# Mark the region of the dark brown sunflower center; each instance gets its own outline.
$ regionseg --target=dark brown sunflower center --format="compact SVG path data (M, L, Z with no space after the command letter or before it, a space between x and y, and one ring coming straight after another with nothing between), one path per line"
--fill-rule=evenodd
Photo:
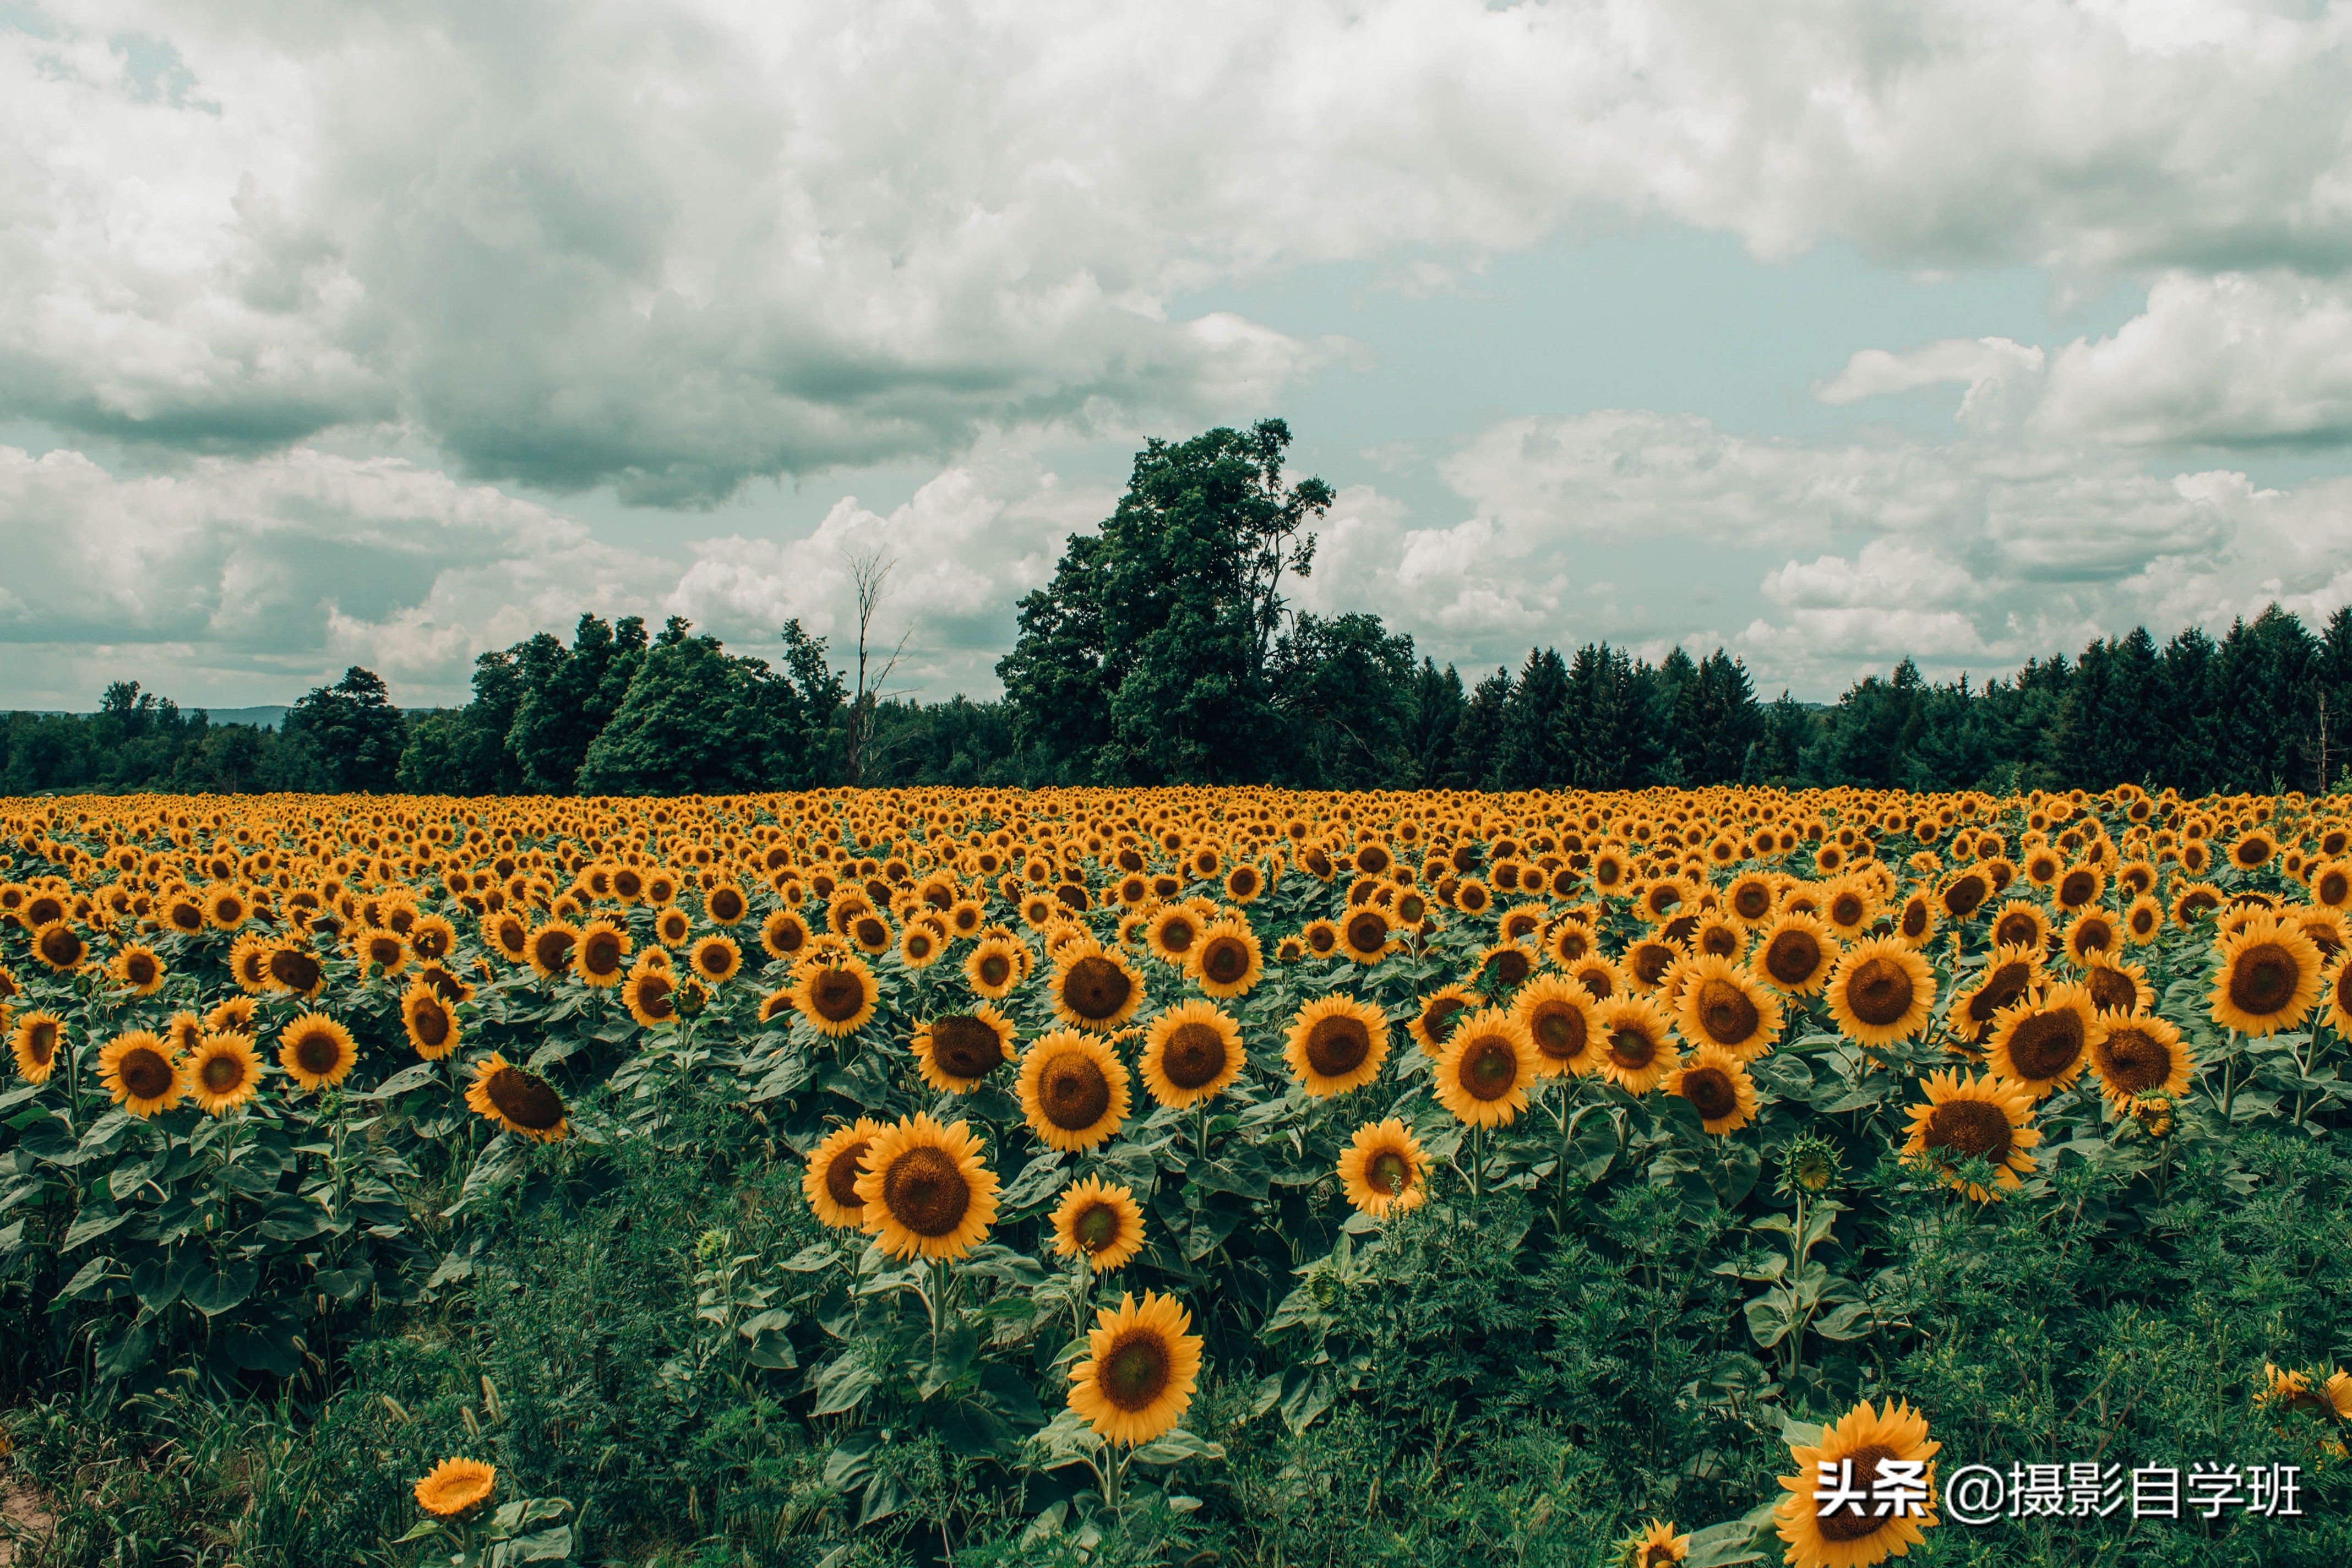
M119 1060L117 1069L119 1079L128 1094L139 1100L158 1100L170 1091L175 1075L170 1062L161 1052L151 1047L139 1046L125 1053Z
M956 1229L970 1207L972 1194L970 1182L956 1161L943 1150L920 1145L902 1152L887 1166L883 1184L884 1205L893 1219L908 1230L926 1237L944 1237Z
M861 979L854 971L826 968L813 978L809 989L811 1005L820 1017L830 1023L842 1024L856 1016L866 1004L866 993Z
M1778 983L1784 985L1798 985L1808 982L1821 966L1822 953L1820 941L1810 932L1801 930L1789 930L1778 933L1768 945L1763 959L1766 971Z
M1880 1461L1899 1458L1894 1451L1881 1445L1868 1445L1841 1458L1851 1460L1852 1489L1864 1494L1860 1505L1847 1501L1834 1515L1824 1511L1818 1516L1817 1526L1826 1540L1839 1543L1860 1541L1888 1526L1895 1520L1891 1510L1885 1517L1874 1512L1875 1503L1868 1500L1878 1480Z
M619 973L624 955L619 936L615 932L599 931L591 934L582 943L579 962L584 973L601 977Z
M1761 1022L1760 1010L1741 986L1718 976L1711 976L1701 982L1696 1000L1696 1010L1702 1028L1715 1043L1727 1047L1744 1044L1755 1035Z
M1121 1228L1121 1216L1112 1205L1103 1203L1091 1204L1077 1215L1072 1224L1072 1235L1082 1249L1089 1254L1098 1252L1113 1245L1118 1238Z
M668 979L658 972L647 972L638 978L636 994L639 1010L647 1016L658 1019L670 1017L674 1009L671 999L672 986Z
M174 928L184 932L192 932L200 929L205 921L201 909L194 904L182 901L172 904L167 911L167 918Z
M2277 1013L2291 1004L2301 973L2293 954L2278 942L2262 942L2240 951L2231 963L2226 986L2231 1003L2242 1012L2259 1016Z
M1644 1030L1635 1027L1621 1026L1612 1031L1607 1047L1609 1056L1617 1066L1627 1070L1639 1070L1649 1066L1658 1054L1658 1042Z
M295 1063L303 1071L317 1077L331 1073L342 1060L341 1046L336 1037L321 1028L304 1032L296 1041L293 1053Z
M1133 982L1119 965L1104 957L1089 953L1072 965L1064 979L1061 996L1071 1012L1088 1022L1097 1022L1115 1017L1126 1006L1133 994Z
M1929 909L1924 899L1914 898L1905 905L1899 922L1899 929L1905 937L1914 939L1921 937L1927 931L1929 917Z
M1386 1196L1395 1196L1405 1190L1411 1180L1411 1165L1401 1152L1391 1149L1382 1149L1367 1160L1364 1171L1365 1184L1374 1191Z
M541 966L551 970L565 966L575 940L572 932L563 931L546 931L539 933L532 939L534 958ZM388 958L379 957L372 951L371 956L378 962L389 962Z
M1769 886L1755 882L1744 882L1733 890L1731 907L1742 920L1759 921L1769 910L1772 896Z
M132 985L145 986L156 977L158 967L154 958L145 953L135 952L129 955L125 963L125 975Z
M1728 1074L1719 1068L1703 1067L1687 1071L1681 1079L1681 1092L1705 1121L1716 1121L1733 1115L1739 1109L1737 1087Z
M1237 984L1246 975L1249 966L1249 953L1245 944L1235 937L1221 936L1212 941L1204 949L1200 962L1202 973L1210 980L1221 984Z
M2020 1075L2028 1081L2041 1082L2057 1078L2078 1059L2087 1041L2081 1016L2069 1008L2031 1015L2020 1021L2011 1039L2010 1055Z
M486 1088L487 1096L509 1121L531 1132L549 1131L562 1123L565 1113L562 1100L551 1085L536 1075L508 1065L493 1072Z
M877 917L869 915L859 918L853 925L853 932L856 940L864 946L870 949L878 949L887 944L889 934L888 928Z
M1958 879L1944 893L1943 901L1945 909L1956 918L1965 918L1980 905L1990 894L1990 887L1987 879L1972 871Z
M1491 1037L1479 1037L1465 1044L1457 1076L1464 1089L1475 1100L1489 1103L1509 1094L1517 1082L1518 1068L1517 1056L1506 1040Z
M1390 931L1385 919L1378 914L1367 911L1352 916L1346 926L1346 941L1353 951L1367 953L1376 952L1385 945Z
M1613 977L1605 966L1596 963L1578 973L1576 978L1592 996L1599 1000L1607 1000L1613 994Z
M1360 1019L1343 1014L1326 1016L1316 1021L1308 1029L1302 1048L1311 1068L1322 1077L1342 1077L1358 1070L1371 1053L1370 1032Z
M1220 1031L1204 1022L1188 1021L1171 1032L1161 1053L1161 1072L1178 1088L1188 1091L1198 1089L1215 1080L1225 1070L1229 1058L1228 1044Z
M1997 1012L2013 1003L2024 994L2032 977L2032 966L2027 961L2014 960L1998 966L1982 983L1968 1005L1967 1013L1971 1021L1980 1024L1990 1020Z
M1885 956L1873 956L1855 968L1846 986L1846 1005L1862 1023L1872 1027L1885 1027L1899 1022L1909 1011L1915 1000L1915 979L1903 965Z
M2002 1108L1981 1100L1954 1100L1937 1106L1928 1120L1923 1140L1927 1147L1961 1158L1980 1156L1998 1161L2009 1155L2013 1143L2013 1128Z
M1846 892L1832 900L1827 910L1830 920L1843 927L1851 928L1859 924L1866 913L1867 906L1858 896Z
M1583 1055L1590 1040L1586 1018L1580 1008L1553 1001L1538 1006L1530 1021L1530 1031L1540 1052L1550 1059L1571 1062Z
M856 1184L860 1173L860 1166L870 1146L870 1139L850 1143L838 1152L828 1163L824 1175L824 1182L828 1195L836 1205L854 1212L862 1209L863 1201L856 1191Z
M2060 903L2066 908L2076 908L2090 901L2096 890L2097 883L2093 874L2087 871L2077 870L2069 873L2060 880L2057 894Z
M931 1027L932 1054L935 1063L950 1076L968 1079L981 1078L1006 1060L1000 1033L982 1019L967 1016L952 1016L936 1020Z
M1003 985L1009 979L1012 966L1010 959L1003 952L990 952L982 957L977 966L982 984L992 988Z
M435 1000L424 999L416 1003L412 1009L410 1023L417 1040L427 1047L437 1047L447 1040L450 1025L449 1016Z
M1046 1063L1038 1076L1037 1098L1047 1120L1064 1131L1079 1132L1091 1129L1103 1120L1111 1106L1113 1095L1110 1082L1099 1065L1087 1056L1066 1052Z
M2112 1029L2096 1052L2100 1072L2113 1088L2135 1095L2163 1083L2172 1075L2172 1051L2148 1030L2135 1025L2124 1025Z
M307 994L313 992L320 983L321 972L319 961L311 954L289 948L279 948L268 954L268 968L271 978L293 992Z
M58 1037L58 1026L47 1021L40 1021L29 1025L24 1036L27 1054L36 1066L47 1065L54 1056Z
M734 956L724 944L714 941L701 945L696 952L695 958L696 967L704 973L716 978L725 975L731 966Z
M1146 1330L1123 1335L1097 1363L1096 1384L1107 1399L1124 1412L1139 1412L1150 1406L1167 1389L1172 1378L1172 1364L1168 1347L1159 1333Z
M2138 994L2137 985L2131 976L2120 969L2103 965L2091 968L2086 976L2087 987L2097 1009L2129 1012L2137 1005Z
M1169 921L1162 925L1160 932L1160 943L1167 952L1180 954L1190 952L1197 934L1191 922L1180 919Z
M1458 1015L1466 1009L1466 1002L1456 996L1440 996L1428 1003L1422 1015L1421 1021L1424 1031L1433 1042L1443 1044L1449 1038Z
M200 1069L200 1080L207 1092L217 1095L230 1092L240 1087L246 1079L247 1070L242 1058L231 1053L224 1052L206 1058Z
M79 963L84 952L84 943L75 932L62 927L53 927L42 932L39 946L41 955L52 965L58 968L70 967Z
M1308 929L1304 934L1307 946L1318 953L1328 953L1337 945L1336 932L1327 925L1318 924Z
M722 922L730 922L740 919L746 910L745 900L740 892L731 888L723 888L713 891L707 903L707 910L713 919Z

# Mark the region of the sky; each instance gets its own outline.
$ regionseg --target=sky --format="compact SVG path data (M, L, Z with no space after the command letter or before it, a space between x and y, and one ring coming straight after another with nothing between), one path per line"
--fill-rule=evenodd
M1019 598L1112 509L1141 443L1280 415L1294 432L1290 468L1338 491L1298 609L1374 611L1465 675L1586 641L1738 655L1763 692L1818 700L1907 656L1934 676L1987 675L2145 623L2160 637L2282 605L2313 621L2352 601L2352 4L2084 0L1487 3L1451 0L752 4L0 0L0 707L86 709L116 679L210 708L282 702L362 663L406 707L462 701L474 654L594 614L682 615L744 653L771 653L788 616L843 645L856 557L895 561L877 629L906 646L893 688L926 699L993 695Z

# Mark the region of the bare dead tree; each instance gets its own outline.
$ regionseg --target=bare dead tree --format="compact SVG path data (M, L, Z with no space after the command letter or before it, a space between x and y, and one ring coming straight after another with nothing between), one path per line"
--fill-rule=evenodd
M856 689L848 723L846 764L851 784L862 784L873 761L873 739L879 702L912 629L903 633L886 660L872 645L874 623L887 594L887 582L897 562L877 551L847 558L856 598L857 629ZM869 672L869 663L878 660L879 668Z

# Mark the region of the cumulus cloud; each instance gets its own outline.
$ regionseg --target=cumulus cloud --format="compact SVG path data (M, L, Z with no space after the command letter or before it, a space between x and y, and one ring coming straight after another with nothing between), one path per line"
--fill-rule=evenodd
M218 452L268 450L333 426L398 421L479 476L698 505L756 476L929 455L950 462L984 427L1100 431L1249 406L1341 349L1234 317L1172 314L1187 292L1303 260L1389 259L1406 276L1438 252L1486 255L1600 224L1657 218L1734 233L1769 258L1839 239L1893 264L1940 267L2020 261L2071 272L2161 265L2341 270L2352 254L2352 174L2343 93L2352 16L2248 4L2167 7L1941 4L1896 12L1860 0L1768 14L1727 0L1496 5L1466 0L1311 0L1280 8L1054 4L978 8L901 0L750 8L679 0L365 10L91 0L0 38L0 411Z

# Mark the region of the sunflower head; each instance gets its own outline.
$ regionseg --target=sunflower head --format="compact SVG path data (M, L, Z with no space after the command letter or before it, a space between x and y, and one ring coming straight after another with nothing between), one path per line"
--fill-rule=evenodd
M1150 1026L1139 1067L1147 1089L1160 1105L1175 1109L1186 1108L1215 1097L1237 1079L1246 1059L1240 1026L1211 1002L1195 999L1163 1011Z
M2078 983L2048 987L2040 996L2021 1000L1996 1015L1988 1059L1998 1077L2039 1099L2074 1082L2105 1031L2088 990Z
M1089 1176L1071 1185L1050 1217L1056 1256L1066 1258L1085 1257L1094 1270L1106 1273L1121 1268L1139 1253L1144 1242L1143 1219L1139 1206L1129 1188Z
M100 1081L115 1103L134 1117L150 1118L175 1104L185 1091L185 1079L166 1041L150 1031L137 1030L123 1033L101 1048L99 1059Z
M1687 1100L1699 1117L1706 1132L1725 1136L1753 1121L1759 1106L1754 1083L1741 1058L1715 1045L1699 1045L1662 1082L1664 1092Z
M1129 1071L1107 1042L1088 1034L1068 1029L1053 1031L1034 1041L1023 1055L1017 1090L1030 1128L1050 1147L1066 1152L1082 1152L1108 1140L1126 1119L1130 1109Z
M1049 989L1055 1014L1071 1027L1096 1033L1109 1033L1125 1026L1141 1005L1145 994L1141 979L1118 950L1106 948L1087 936L1066 943L1055 956Z
M454 1052L459 1044L460 1029L456 1016L439 991L428 983L420 979L402 995L401 1013L405 1037L419 1057L427 1060L440 1060Z
M1285 1061L1293 1076L1311 1097L1325 1098L1365 1086L1380 1076L1390 1045L1387 1019L1377 1008L1336 993L1306 1004L1294 1016L1285 1045Z
M1527 1032L1537 1052L1538 1073L1544 1076L1589 1075L1598 1070L1598 1015L1591 996L1579 983L1547 973L1521 988L1512 1000L1511 1011Z
M1717 955L1706 954L1689 962L1675 1005L1680 1032L1688 1042L1716 1046L1746 1062L1769 1052L1780 1036L1785 1021L1784 1003L1771 989L1759 982L1750 969Z
M453 1457L442 1459L415 1485L414 1494L420 1508L437 1518L456 1518L486 1502L494 1494L496 1468L468 1458Z
M1222 999L1244 995L1263 977L1264 968L1259 941L1245 921L1230 919L1211 923L1202 931L1191 968L1194 976L1207 995Z
M1689 1560L1692 1538L1689 1534L1677 1534L1673 1522L1652 1520L1645 1528L1633 1531L1617 1542L1616 1568L1672 1568Z
M1932 1509L1938 1495L1932 1460L1941 1445L1929 1439L1927 1418L1900 1400L1886 1405L1883 1413L1866 1400L1822 1432L1817 1445L1791 1444L1790 1452L1796 1474L1780 1479L1787 1494L1774 1509L1777 1530L1793 1568L1856 1568L1903 1553L1925 1541L1923 1531L1939 1522ZM1902 1481L1906 1500L1880 1511L1878 1500ZM1850 1492L1864 1500L1846 1500Z
M990 1005L982 1002L967 1010L938 1016L919 1029L911 1041L919 1070L929 1085L944 1092L968 1092L975 1089L997 1068L1012 1059L1014 1029L1010 1020Z
M1197 1384L1204 1340L1189 1332L1190 1316L1173 1298L1148 1291L1139 1306L1130 1294L1116 1309L1099 1308L1097 1325L1088 1332L1088 1357L1072 1366L1069 1405L1086 1418L1096 1434L1110 1442L1129 1445L1150 1442L1173 1428L1188 1407Z
M1786 994L1809 995L1821 991L1827 983L1837 955L1838 942L1827 924L1816 916L1795 910L1785 910L1759 932L1750 961L1760 978Z
M921 1113L876 1132L861 1162L855 1189L863 1207L863 1226L890 1257L949 1260L965 1255L985 1237L997 1213L999 1184L982 1158L982 1142L963 1121L946 1126Z
M1637 1096L1651 1092L1682 1064L1664 1010L1650 997L1621 997L1601 1005L1598 1070L1622 1089Z
M1377 1218L1420 1206L1426 1202L1430 1160L1409 1127L1398 1118L1360 1127L1339 1160L1338 1171L1347 1200L1358 1210Z
M1910 1108L1911 1132L1902 1154L1932 1165L1943 1182L1980 1204L2021 1184L2021 1177L2035 1170L2035 1158L2029 1151L2040 1142L2040 1132L2027 1125L2033 1099L2026 1089L1992 1075L1970 1078L1956 1069L1928 1075L1920 1081L1928 1103ZM1994 1185L1987 1187L1971 1173L1971 1168L1990 1168Z
M1538 1075L1536 1049L1524 1026L1507 1010L1490 1007L1472 1013L1457 1023L1436 1065L1436 1097L1459 1121L1473 1126L1507 1125L1527 1108L1528 1088Z
M258 1092L263 1067L250 1037L234 1033L205 1034L182 1067L190 1098L199 1109L214 1116L222 1116L247 1102Z
M2160 1102L2168 1110L2170 1102L2187 1091L2194 1063L2177 1026L2148 1014L2102 1014L2102 1033L2090 1050L2090 1066L2098 1077L2103 1094L2120 1110L2131 1113L2143 1102Z
M1919 1033L1932 1017L1937 984L1927 962L1918 952L1895 937L1866 938L1842 953L1826 989L1829 1012L1842 1032L1864 1046L1885 1047Z
M1448 984L1421 999L1408 1030L1424 1054L1433 1059L1443 1054L1460 1020L1483 1005L1486 997L1464 985Z
M315 1013L306 1013L286 1025L279 1035L278 1065L307 1091L315 1091L341 1082L356 1066L357 1049L350 1031L338 1021Z
M538 1142L554 1142L569 1134L568 1112L561 1095L544 1078L509 1063L496 1051L473 1066L473 1080L465 1096L470 1110L508 1131Z
M806 962L799 971L793 990L793 1005L813 1027L827 1037L843 1037L856 1032L873 1017L879 994L876 980L861 958L853 955L835 954Z
M2210 1011L2214 1023L2259 1038L2295 1026L2309 1012L2321 996L2322 955L2310 936L2294 925L2260 914L2221 941L2210 995Z
M864 1201L857 1195L856 1184L866 1152L882 1129L880 1124L862 1115L852 1124L834 1130L811 1152L803 1179L803 1190L819 1221L829 1227L847 1229L860 1228L864 1222Z

